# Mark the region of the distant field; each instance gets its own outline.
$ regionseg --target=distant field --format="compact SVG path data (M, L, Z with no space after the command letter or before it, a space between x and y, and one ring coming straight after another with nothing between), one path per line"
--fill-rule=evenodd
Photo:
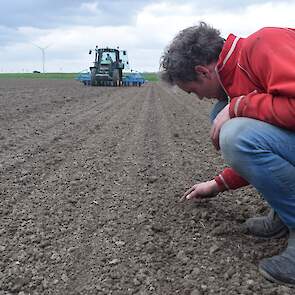
M159 80L158 75L157 73L153 72L149 73L142 73L142 74L145 79L145 80L152 81L157 81Z
M1 73L0 76L0 78L21 78L40 79L74 79L77 74L75 73L44 73L46 74L40 73Z
M40 73L0 73L0 78L17 78L21 79L25 78L36 79L73 79L76 77L77 73L44 73L46 74ZM142 73L142 74L147 81L158 81L158 78L157 73Z

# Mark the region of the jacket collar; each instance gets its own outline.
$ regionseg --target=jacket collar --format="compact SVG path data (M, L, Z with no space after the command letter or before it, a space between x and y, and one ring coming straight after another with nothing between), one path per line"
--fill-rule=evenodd
M240 51L241 46L243 42L243 38L240 38L232 34L230 34L226 40L224 44L223 48L219 56L219 58L216 66L215 69L217 76L224 90L228 93L228 88L232 85L232 81L237 64L238 58Z

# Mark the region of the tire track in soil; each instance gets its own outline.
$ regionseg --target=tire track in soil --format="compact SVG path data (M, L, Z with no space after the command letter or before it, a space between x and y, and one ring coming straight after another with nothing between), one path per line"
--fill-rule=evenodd
M131 161L127 160L128 156L120 156L129 150L132 154L132 149L136 146L134 134L137 134L136 128L143 123L141 117L145 115L144 111L147 101L146 94L136 98L134 106L129 113L119 112L117 117L117 121L107 125L101 133L106 136L113 135L113 125L120 124L125 127L119 130L120 135L116 133L115 137L108 138L107 148L103 150L98 158L106 163L111 168L105 171L107 175L103 178L99 180L103 188L99 195L95 200L99 205L94 216L95 220L89 223L86 227L92 229L96 232L94 240L90 241L88 244L97 246L92 248L92 253L80 250L83 254L83 259L88 266L91 265L92 275L83 276L84 271L84 267L74 267L74 271L79 274L80 279L78 284L74 289L79 289L79 285L91 285L91 280L94 280L98 273L102 274L102 281L110 275L114 277L119 276L110 274L112 267L108 263L115 254L117 258L119 249L116 243L122 243L121 239L126 240L124 233L130 231L130 223L125 224L126 214L126 205L130 200L128 199L129 191L129 179L127 182L124 177L120 181L120 176L124 175L128 177L126 166ZM87 238L87 233L81 231L81 246L83 249L83 244ZM106 180L108 179L109 187L105 187ZM102 230L96 230L99 225ZM148 94L151 89L147 87ZM117 140L116 145L112 140ZM103 271L99 268L107 268ZM78 258L77 264L81 263ZM104 240L104 244L99 242ZM122 210L123 204L125 210ZM85 281L81 284L84 279Z
M141 266L145 269L144 265L148 265L148 271L151 284L143 287L143 289L155 289L157 294L166 293L173 293L173 290L181 290L182 280L181 276L175 282L175 269L183 274L181 266L175 257L177 255L176 246L179 247L186 238L183 224L179 227L176 225L183 216L182 210L177 202L175 202L175 197L179 198L179 182L186 180L186 171L182 172L184 160L182 153L186 149L182 145L178 146L175 141L178 137L175 132L177 129L174 116L170 122L168 120L167 110L175 111L170 102L171 97L164 96L159 87L155 87L146 113L148 118L145 130L144 142L144 146L138 148L138 151L142 151L145 159L141 165L147 180L145 184L147 187L141 191L145 199L140 199L139 212L138 217L140 220L138 228L138 236L142 235L142 239L145 243L139 243L138 247L142 257L145 253L145 259L136 259L143 262ZM154 184L149 184L149 179L156 180ZM178 107L184 105L178 103ZM188 270L183 269L184 272Z
M100 221L97 223L104 225L107 220L108 224L107 222L108 226L110 222L113 222L112 227L116 229L119 225L120 229L115 232L121 233L121 236L127 236L122 234L122 226L124 229L124 231L128 233L130 225L131 224L123 225L119 223L114 225L114 220L117 215L114 211L119 210L123 220L128 220L132 220L132 215L131 218L125 215L131 211L128 204L131 200L127 196L135 192L126 191L122 192L121 193L125 198L123 202L121 198L116 197L115 199L111 199L107 198L106 200L100 200L104 202L103 209L100 208L98 216L100 217ZM145 121L149 120L153 107L153 105L150 105L150 96L153 100L155 95L151 95L154 89L151 88L147 98L144 101L142 109L139 113L140 115L135 125L135 129L131 137L129 137L128 141L114 147L118 150L115 154L126 154L123 156L124 170L126 169L126 162L130 162L130 156L134 154L133 152L133 148L130 149L130 147L136 147L140 150L142 145L145 145L144 137L140 145L137 139L139 134L144 134L141 129L146 127ZM121 182L127 190L130 186L130 180L133 184L135 178L128 173L127 176L128 179L123 178ZM98 253L92 254L95 256L100 253L108 252L111 256L110 250L110 246L111 242L105 244L109 245L104 249L99 249ZM113 170L122 169L122 162L117 162L121 167L113 167ZM108 241L107 237L108 235L104 237L97 238L100 240ZM121 209L124 202L126 210L124 213ZM109 205L110 209L106 210L108 206L105 205L110 201L111 202ZM114 251L118 256L118 249L114 249ZM95 269L95 265L97 265L97 260L94 266L90 268ZM102 216L108 219L106 220L102 220ZM83 237L84 244L87 237ZM91 261L91 259L87 261L88 266ZM85 259L85 255L88 256L88 254L84 254L83 259ZM91 226L90 224L86 227L90 228ZM89 273L87 278L89 282ZM149 111L146 110L147 106L149 109ZM117 175L121 175L120 171ZM113 219L109 217L113 215ZM104 212L103 216L100 215ZM108 227L104 230L107 231ZM107 134L111 134L108 131ZM116 180L120 182L120 179ZM88 253L85 250L84 253ZM135 114L138 112L134 112ZM83 273L83 267L82 270ZM105 272L108 273L108 271ZM114 248L114 244L113 247Z
M128 266L124 272L124 277L131 278L136 276L135 269L142 271L145 263L151 266L149 271L156 282L157 280L157 272L167 273L167 267L169 264L171 253L171 249L159 251L155 251L155 243L160 245L159 250L171 238L171 234L158 241L152 237L154 231L162 231L161 224L167 223L167 212L170 204L163 200L164 206L159 210L159 191L163 191L167 185L161 185L163 188L156 187L157 194L153 188L148 188L150 182L165 177L165 174L159 175L158 170L179 158L181 152L171 147L172 132L167 136L167 130L168 124L167 120L163 117L163 110L160 103L160 94L152 87L148 96L145 100L141 113L132 136L125 144L121 146L117 154L124 155L123 159L124 166L127 171L126 175L121 181L125 188L130 188L123 201L119 200L120 204L117 204L117 197L111 204L111 212L107 211L106 215L118 216L125 221L135 220L135 225L131 223L123 226L124 230L122 234L122 224L113 224L114 228L120 227L120 236L115 238L118 240L122 237L128 237L132 244L129 245L129 249L121 252L115 247L113 251L116 255L113 257L132 257L132 265L125 261ZM143 243L139 242L134 248L132 245L138 235L142 235ZM104 284L110 275L112 267L107 266ZM160 287L168 292L171 281L164 285ZM154 259L152 253L157 252L156 261L149 261L149 259ZM160 220L155 220L158 218L152 215L157 211L157 216L161 216ZM134 253L141 251L139 256L134 258ZM172 215L173 223L177 220L176 216ZM135 179L138 186L132 188ZM106 287L112 287L112 279ZM142 257L147 247L146 258ZM151 215L142 213L151 211ZM140 192L143 197L141 197L135 192ZM132 233L127 229L132 226ZM158 265L163 263L165 260L164 267ZM126 208L125 213L121 208ZM100 221L101 225L106 221ZM131 200L134 205L130 206ZM132 290L132 283L129 288ZM109 242L108 247L112 247ZM120 210L119 214L115 212ZM151 242L145 241L151 239ZM145 245L142 250L142 244ZM122 261L120 267L122 270ZM124 291L127 292L127 286ZM175 260L174 256L171 260ZM169 186L171 181L168 181ZM99 252L106 252L102 250Z
M94 213L90 211L87 219L84 212L83 220L81 220L82 227L74 235L79 238L76 241L80 247L75 254L75 265L70 273L73 272L73 276L78 276L79 280L74 280L72 286L74 291L81 290L86 286L93 286L90 280L97 281L97 273L101 273L99 268L91 277L89 273L85 274L85 268L90 268L92 271L98 267L102 267L101 262L103 262L103 266L107 262L106 257L110 255L110 250L114 245L115 241L109 238L113 235L111 233L117 225L112 221L117 218L113 211L114 204L108 205L108 200L114 196L111 188L105 188L106 181L112 185L117 185L116 178L111 171L117 168L112 163L117 163L122 164L120 158L118 158L116 150L120 144L120 140L124 137L128 137L132 129L131 127L134 120L134 114L139 114L141 104L137 101L141 101L146 88L142 88L141 97L136 96L129 98L128 107L122 109L112 117L115 120L110 120L107 125L100 129L100 135L103 139L104 148L95 153L94 164L98 172L103 167L105 176L101 175L97 181L97 186L101 185L101 190L97 189L94 193L92 199L86 205L88 207L92 200L99 201L99 205L92 205ZM108 225L103 235L96 229L100 226L106 222ZM88 142L84 145L91 151L91 147L97 146L97 142L93 140ZM102 195L102 198L98 200L97 195ZM102 216L105 216L107 220L102 221ZM100 249L103 240L104 249ZM118 125L125 126L118 130ZM104 164L110 167L108 170ZM122 193L122 198L126 195ZM93 238L88 237L93 234ZM97 257L102 259L97 261ZM119 201L116 197L116 202ZM103 164L100 163L102 160ZM87 210L86 206L84 209Z

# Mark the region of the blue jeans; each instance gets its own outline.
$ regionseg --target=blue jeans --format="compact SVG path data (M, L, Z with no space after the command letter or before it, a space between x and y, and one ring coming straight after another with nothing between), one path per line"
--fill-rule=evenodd
M264 122L249 118L243 117L238 117L228 121L222 126L220 134L220 146L223 157L229 165L260 192L268 203L278 214L284 223L290 228L295 229L295 132L284 129ZM220 101L218 103L220 108Z
M223 100L222 101L218 101L213 107L210 114L210 120L211 124L212 124L215 118L222 109L226 106L228 102Z

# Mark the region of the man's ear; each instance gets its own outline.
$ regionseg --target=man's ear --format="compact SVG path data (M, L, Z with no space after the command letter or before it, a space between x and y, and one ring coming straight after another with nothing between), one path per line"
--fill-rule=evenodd
M196 65L194 68L194 70L198 77L202 79L203 78L207 78L211 79L210 70L207 66L200 65Z

